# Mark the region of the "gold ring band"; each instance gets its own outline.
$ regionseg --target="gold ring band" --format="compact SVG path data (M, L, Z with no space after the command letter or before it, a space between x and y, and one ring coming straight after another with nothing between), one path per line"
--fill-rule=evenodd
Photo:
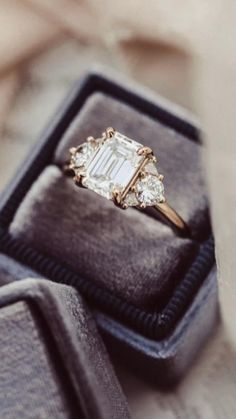
M191 235L188 226L177 212L169 206L164 195L163 175L158 172L156 164L157 160L153 153L152 149L130 138L111 128L107 128L99 138L90 137L83 143L70 149L70 158L69 162L66 166L66 171L73 175L76 185L90 189L102 196L113 201L115 205L126 210L129 206L141 209L151 207L158 211L159 215L173 227L178 232L182 235Z
M156 204L154 208L158 211L165 220L172 225L173 229L175 230L183 236L190 236L190 230L188 226L180 215L166 202L162 203Z

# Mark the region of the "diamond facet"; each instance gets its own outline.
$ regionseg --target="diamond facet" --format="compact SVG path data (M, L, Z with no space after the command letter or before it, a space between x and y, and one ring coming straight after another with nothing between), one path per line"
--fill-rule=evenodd
M148 206L154 205L162 201L164 196L164 186L162 181L157 178L159 177L152 175L148 175L138 181L136 185L136 195L139 202L142 203L146 204Z
M84 166L85 164L92 155L94 151L94 147L89 143L88 144L87 142L82 144L72 157L72 161L73 165L77 168Z
M148 162L145 166L145 172L150 174L157 175L158 175L157 167L156 167L155 163L151 162Z
M124 202L129 206L137 206L139 203L136 197L135 193L130 191L130 193L129 191L125 197Z
M123 135L116 131L112 138L106 139L104 143L99 146L85 166L86 172L85 176L83 180L83 185L93 190L97 193L109 199L112 199L112 193L115 188L122 193L134 175L137 169L143 160L143 156L138 155L137 150L143 145Z

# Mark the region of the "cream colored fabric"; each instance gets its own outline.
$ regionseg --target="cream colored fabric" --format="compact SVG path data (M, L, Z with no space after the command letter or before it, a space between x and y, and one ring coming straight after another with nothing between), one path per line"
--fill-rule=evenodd
M206 147L205 164L212 206L213 222L217 245L220 291L225 324L215 340L204 353L182 385L170 395L165 396L125 374L122 379L136 418L171 418L178 417L231 418L235 416L236 401L233 395L236 373L231 366L235 364L235 303L236 287L234 278L236 269L234 253L236 238L235 211L236 199L235 185L235 119L236 77L235 31L236 6L234 1L213 0L194 2L168 0L143 2L139 0L113 2L89 0L81 2L72 0L59 0L55 3L45 0L0 0L0 129L1 133L0 148L0 172L1 188L5 184L44 124L64 95L71 83L94 61L107 64L120 70L178 103L186 106L199 114L204 126ZM34 57L43 51L44 55Z

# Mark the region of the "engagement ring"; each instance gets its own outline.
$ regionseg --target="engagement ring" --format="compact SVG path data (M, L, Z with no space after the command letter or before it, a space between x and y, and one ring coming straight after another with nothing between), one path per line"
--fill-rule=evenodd
M171 208L166 201L163 182L163 175L158 172L156 164L156 158L153 154L152 149L137 142L131 139L110 127L106 129L100 138L88 137L86 142L70 149L70 159L67 169L73 174L76 185L87 188L108 199L113 201L115 205L123 209L130 207L136 207L140 209L144 209L148 207L154 207L171 226L183 235L189 235L189 230L186 224L176 211Z

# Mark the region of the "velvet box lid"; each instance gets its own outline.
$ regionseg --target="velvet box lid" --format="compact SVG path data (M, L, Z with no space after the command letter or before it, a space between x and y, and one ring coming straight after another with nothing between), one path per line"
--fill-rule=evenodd
M53 280L75 286L94 308L98 322L112 347L141 370L149 370L155 378L157 371L161 384L176 381L184 372L213 328L217 317L217 291L213 242L208 213L208 204L200 162L200 149L198 129L186 117L177 115L176 111L159 99L151 99L145 94L138 93L137 89L111 79L99 73L91 73L75 88L23 165L16 179L2 197L0 210L1 236L0 250ZM171 230L158 220L134 210L121 211L111 206L109 202L86 191L76 191L70 180L64 178L61 168L67 155L69 146L78 144L88 135L99 135L104 125L113 125L122 132L155 148L165 171L169 173L167 188L171 198L190 225L193 233L193 239L176 238Z
M0 367L1 379L0 386L1 390L0 395L1 418L16 418L20 417L29 418L46 418L53 417L60 418L105 419L109 418L118 419L130 418L128 407L101 339L99 335L90 311L76 290L72 287L52 282L41 278L35 279L28 278L8 284L0 289L0 319L1 327L0 346L1 362ZM2 280L2 275L0 275L0 285Z

